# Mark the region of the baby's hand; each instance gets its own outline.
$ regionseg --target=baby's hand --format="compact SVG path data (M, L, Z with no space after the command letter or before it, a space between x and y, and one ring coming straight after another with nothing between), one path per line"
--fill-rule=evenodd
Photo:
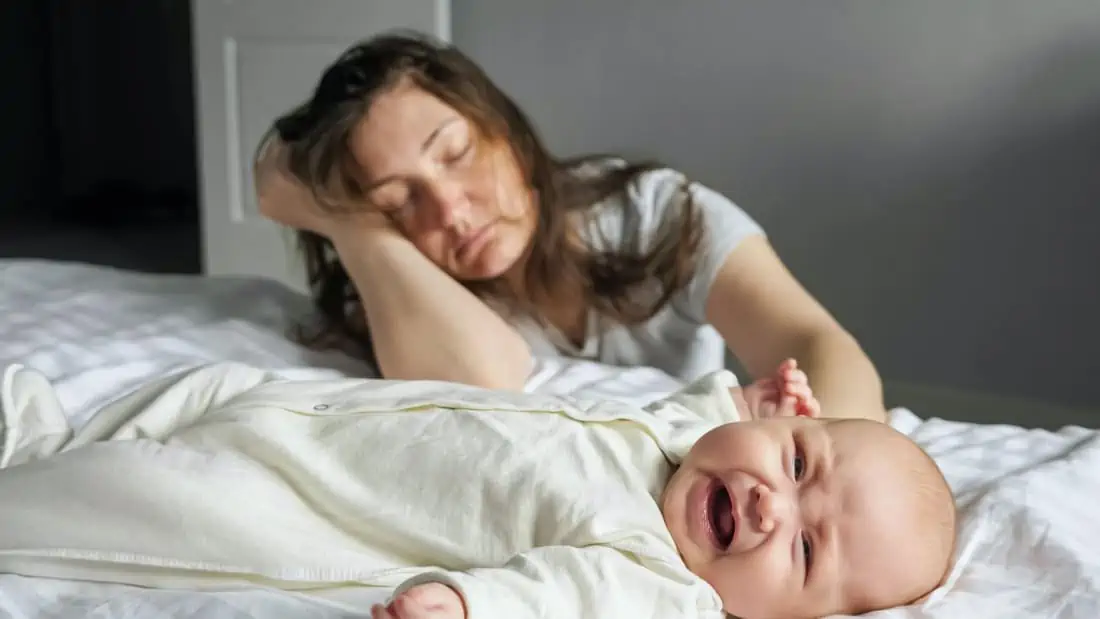
M372 608L372 619L465 619L466 615L464 601L454 589L441 583L427 583L415 586L398 595L387 605L376 604Z
M793 403L795 414L803 416L817 417L821 414L820 405L813 393L806 374L797 367L797 362L793 359L788 359L782 362L777 370L775 378L781 398L795 398Z
M777 369L773 376L757 381L745 389L744 396L749 405L755 419L763 419L772 417L795 416L819 417L821 413L820 405L812 393L806 374L797 367L797 362L793 359L786 359Z

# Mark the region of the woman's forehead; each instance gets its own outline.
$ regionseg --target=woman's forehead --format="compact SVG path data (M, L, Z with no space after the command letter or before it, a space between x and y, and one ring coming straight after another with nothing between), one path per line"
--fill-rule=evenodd
M430 94L418 89L387 93L374 102L364 117L354 127L350 136L349 147L356 161L368 174L367 183L374 183L393 173L389 168L400 167L403 162L413 161L427 153L441 137L453 132L464 130L469 124L458 112Z
M353 132L353 141L361 143L363 147L370 147L379 143L398 139L409 142L408 146L419 149L435 130L445 123L463 120L457 111L426 91L413 86L398 87L379 96L366 111L365 115L357 124ZM394 147L392 143L384 147Z

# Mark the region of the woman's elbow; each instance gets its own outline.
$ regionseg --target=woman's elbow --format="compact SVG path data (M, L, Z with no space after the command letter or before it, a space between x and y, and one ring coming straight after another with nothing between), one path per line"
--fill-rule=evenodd
M523 391L531 374L534 361L530 353L525 349L495 363L487 364L480 371L474 372L470 384L487 389L506 391Z

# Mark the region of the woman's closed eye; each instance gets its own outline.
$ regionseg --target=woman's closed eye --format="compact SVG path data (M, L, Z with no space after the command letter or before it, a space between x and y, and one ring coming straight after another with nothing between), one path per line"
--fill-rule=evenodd
M407 217L414 211L415 203L410 193L407 197L399 201L390 201L378 206L379 210L386 215L395 219L402 219Z
M454 132L440 149L438 156L442 164L447 167L466 163L471 159L476 147L476 141L471 135Z
M394 214L403 210L412 203L413 199L412 190L403 183L393 182L374 190L367 198L380 212Z
M445 157L446 162L449 164L462 163L469 160L474 151L474 141L468 140L465 145L457 149L452 149Z

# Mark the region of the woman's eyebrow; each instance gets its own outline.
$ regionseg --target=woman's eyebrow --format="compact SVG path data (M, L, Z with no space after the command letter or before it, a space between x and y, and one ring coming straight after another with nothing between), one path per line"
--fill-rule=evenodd
M452 117L443 121L426 139L422 145L421 152L425 152L429 149L445 128L457 121L458 117Z

